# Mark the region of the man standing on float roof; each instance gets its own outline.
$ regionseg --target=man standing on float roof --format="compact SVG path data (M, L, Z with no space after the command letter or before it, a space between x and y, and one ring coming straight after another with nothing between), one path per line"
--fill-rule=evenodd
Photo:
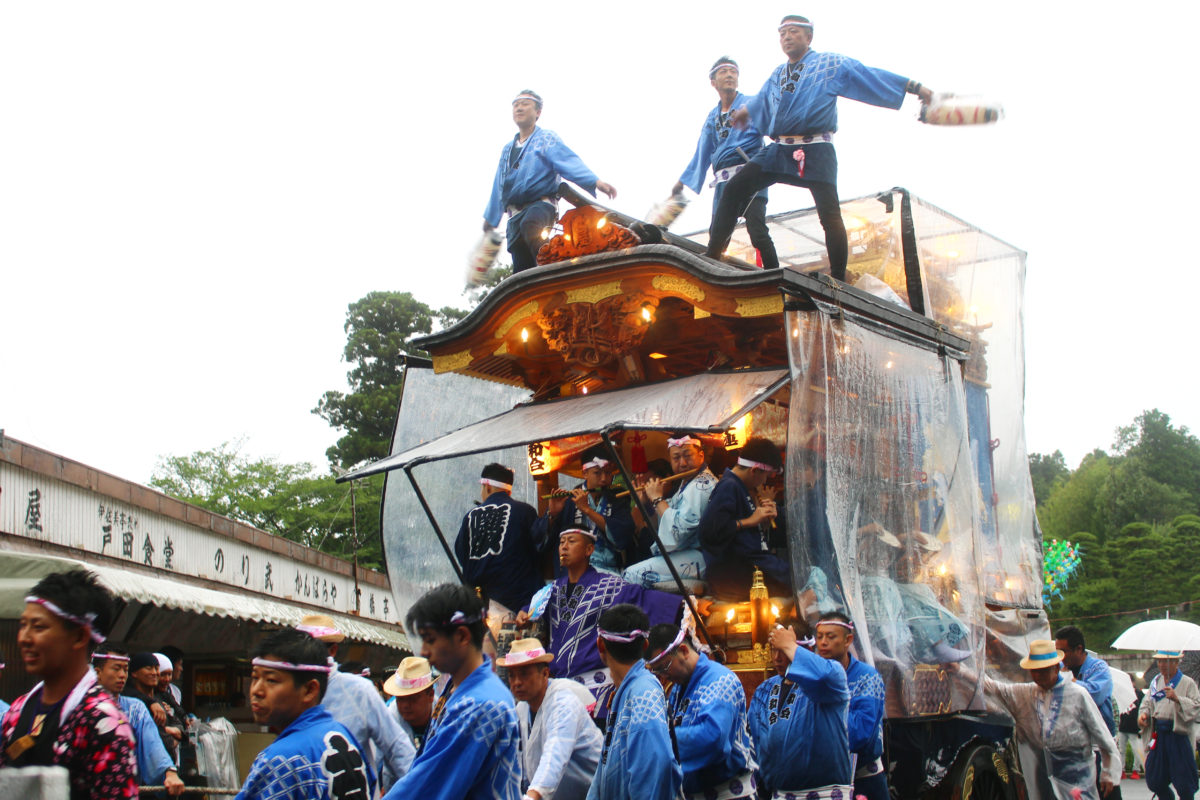
M557 218L557 192L560 181L566 178L594 196L598 190L611 198L616 198L616 188L598 178L554 132L537 127L543 104L541 96L531 90L522 90L512 102L512 117L520 132L502 150L490 198L484 213L483 232L488 233L498 226L505 212L509 217L507 231L508 249L512 257L514 273L535 266L537 253L544 241L543 231L553 226Z
M810 49L814 25L804 16L786 15L779 26L780 46L789 60L777 68L756 95L734 111L730 120L735 127L749 124L772 139L772 143L759 152L744 169L730 179L713 218L707 255L719 259L727 248L739 214L755 193L777 182L810 189L825 235L832 277L845 281L849 249L836 186L837 162L832 140L837 128L836 100L839 96L882 107L900 109L906 92L917 95L927 105L933 92L917 82L883 70L867 67L853 59L833 53L819 53ZM779 267L772 249L770 262L763 252L763 268Z
M709 72L710 82L720 98L719 103L707 114L693 158L672 190L672 194L679 194L685 185L699 194L710 165L713 169L715 193L713 200L714 218L728 181L745 167L747 158L752 157L762 148L762 135L751 123L736 129L730 122L735 110L745 105L751 98L739 92L739 67L731 57L723 56L714 63ZM760 252L764 263L778 264L778 260L765 221L767 190L763 187L738 214L745 217L750 241Z

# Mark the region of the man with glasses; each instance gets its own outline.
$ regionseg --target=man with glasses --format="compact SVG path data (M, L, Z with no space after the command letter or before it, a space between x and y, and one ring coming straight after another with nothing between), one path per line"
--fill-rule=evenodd
M694 648L688 637L687 621L680 627L661 623L650 629L647 667L657 676L671 681L667 715L683 777L683 795L696 799L738 800L755 797L756 783L753 774L756 768L748 725L744 688L730 669L709 659Z

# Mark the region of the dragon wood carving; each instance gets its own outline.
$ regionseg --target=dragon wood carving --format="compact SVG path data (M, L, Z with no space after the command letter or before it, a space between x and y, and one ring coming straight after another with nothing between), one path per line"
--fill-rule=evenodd
M537 255L538 265L557 262L585 255L637 246L641 241L632 231L606 219L604 212L593 206L581 206L565 213L561 221L563 233L552 238L541 247Z
M642 317L643 298L622 294L593 303L574 303L563 306L547 314L537 316L536 320L550 349L560 354L567 363L590 369L601 367L614 362L621 356L631 353L641 344L649 326Z

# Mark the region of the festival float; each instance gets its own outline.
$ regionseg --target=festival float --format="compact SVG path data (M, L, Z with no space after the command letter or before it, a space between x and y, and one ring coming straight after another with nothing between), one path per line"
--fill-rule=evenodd
M673 578L655 587L683 594L695 615L697 639L740 675L749 694L771 671L766 635L777 621L804 627L835 605L848 608L855 622L857 655L877 668L886 683L885 757L892 785L901 797L1025 797L1009 719L986 713L980 685L953 678L940 664L959 659L1018 680L1027 639L1050 636L1042 609L1043 558L1024 441L1022 304L1025 253L899 187L841 203L851 249L846 283L829 279L822 229L813 208L768 218L783 269L758 270L747 235L740 227L723 261L704 256L705 233L684 237L596 204L563 184L568 209L538 255L539 266L505 279L460 323L417 341L431 359L408 359L390 456L343 478L388 472L382 515L385 552L395 599L406 607L431 586L459 578L451 546L484 464L497 460L518 470L513 496L544 507L556 488L577 486L583 452L605 447L626 487L666 454L667 433L686 430L704 439L715 475L731 464L748 436L766 436L786 451L783 478L774 488L794 591L773 596L758 577L736 595L714 595L704 583Z

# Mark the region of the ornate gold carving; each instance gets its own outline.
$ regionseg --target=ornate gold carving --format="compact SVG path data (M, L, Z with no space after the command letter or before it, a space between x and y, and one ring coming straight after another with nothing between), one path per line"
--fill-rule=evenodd
M622 294L621 281L618 280L567 290L565 302L569 304L578 303L587 303L594 304L601 300Z
M540 307L538 301L529 301L516 310L506 318L502 324L496 329L495 338L504 338L513 326L517 324L520 320L528 317L536 313Z
M782 295L774 294L765 296L750 298L738 298L735 314L741 317L751 317L782 313L783 309Z
M432 359L435 374L456 371L470 364L473 359L470 350L468 349L456 353L445 355L434 355Z
M653 278L652 285L655 289L667 293L676 294L689 300L694 304L703 301L706 296L705 290L688 280L677 276L659 275Z
M508 342L502 341L495 351L493 353L494 356L500 356L509 354Z
M577 365L591 369L611 363L622 356L632 352L639 346L648 328L648 322L643 318L642 307L648 301L643 297L620 294L594 302L578 302L565 305L548 314L538 315L536 320L550 349L560 354L566 363Z
M544 264L558 262L581 256L607 251L623 249L636 246L641 243L639 238L629 229L607 220L603 211L593 206L583 206L568 211L561 220L563 233L550 239L538 252L537 264Z
M711 313L705 310L698 306L694 306L694 319L700 319L710 317Z

